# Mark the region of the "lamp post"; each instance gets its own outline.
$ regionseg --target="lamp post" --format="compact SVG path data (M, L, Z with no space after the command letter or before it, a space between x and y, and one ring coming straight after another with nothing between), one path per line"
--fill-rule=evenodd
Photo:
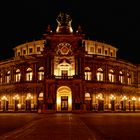
M133 105L133 111L135 111L135 105L136 97L134 97L136 96L132 97Z
M8 100L6 96L4 96L0 99L3 101L3 111L7 111L8 109L7 104L8 106L7 101Z
M116 97L113 95L110 96L111 102L111 111L114 111L115 109L115 103Z
M18 105L19 101L19 95L18 94L14 96L13 99L14 101L15 99L15 103L14 106L15 104L14 109L16 111L18 111L19 103Z

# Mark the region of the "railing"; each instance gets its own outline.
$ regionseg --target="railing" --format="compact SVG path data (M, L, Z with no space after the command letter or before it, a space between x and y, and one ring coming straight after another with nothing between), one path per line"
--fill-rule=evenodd
M73 79L73 76L55 76L55 79Z

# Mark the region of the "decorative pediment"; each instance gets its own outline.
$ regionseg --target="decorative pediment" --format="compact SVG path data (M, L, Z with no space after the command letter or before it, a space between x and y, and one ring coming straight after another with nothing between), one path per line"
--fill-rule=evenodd
M59 55L71 55L72 54L71 45L69 43L63 42L64 43L59 43L57 46L58 48L56 53Z

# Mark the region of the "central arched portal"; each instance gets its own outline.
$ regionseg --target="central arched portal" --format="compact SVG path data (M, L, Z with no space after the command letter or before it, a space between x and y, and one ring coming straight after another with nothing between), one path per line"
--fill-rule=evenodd
M72 109L72 96L71 89L69 87L65 86L62 86L58 88L57 93L57 94L56 98L57 96L56 100L57 106L57 111L71 111Z

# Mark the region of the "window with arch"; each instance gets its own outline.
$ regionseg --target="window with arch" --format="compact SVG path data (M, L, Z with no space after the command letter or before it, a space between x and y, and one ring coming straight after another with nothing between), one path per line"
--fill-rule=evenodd
M28 68L26 71L26 81L32 81L33 79L33 73L31 68Z
M20 52L17 52L17 56L20 56Z
M85 93L85 98L90 98L90 93Z
M44 67L40 67L38 73L38 80L40 80L40 81L44 79Z
M44 96L43 92L39 93L39 98L43 98Z
M119 71L119 81L120 83L124 83L124 75L122 71Z
M10 83L10 72L9 70L6 74L5 82L8 83Z
M102 53L101 48L98 48L98 53L101 54Z
M85 80L91 80L91 74L92 76L91 71L89 67L85 67Z
M20 82L21 78L21 76L20 69L17 69L16 72L15 76L15 80L16 82Z
M98 68L97 71L97 81L103 81L103 70L100 68Z
M85 100L91 100L90 95L90 93L85 93Z
M0 73L0 83L2 83L2 73Z
M109 75L108 73L109 78L109 82L115 82L115 77L114 72L111 68L111 70L109 70Z
M127 74L127 84L130 85L131 85L131 76L128 72Z

